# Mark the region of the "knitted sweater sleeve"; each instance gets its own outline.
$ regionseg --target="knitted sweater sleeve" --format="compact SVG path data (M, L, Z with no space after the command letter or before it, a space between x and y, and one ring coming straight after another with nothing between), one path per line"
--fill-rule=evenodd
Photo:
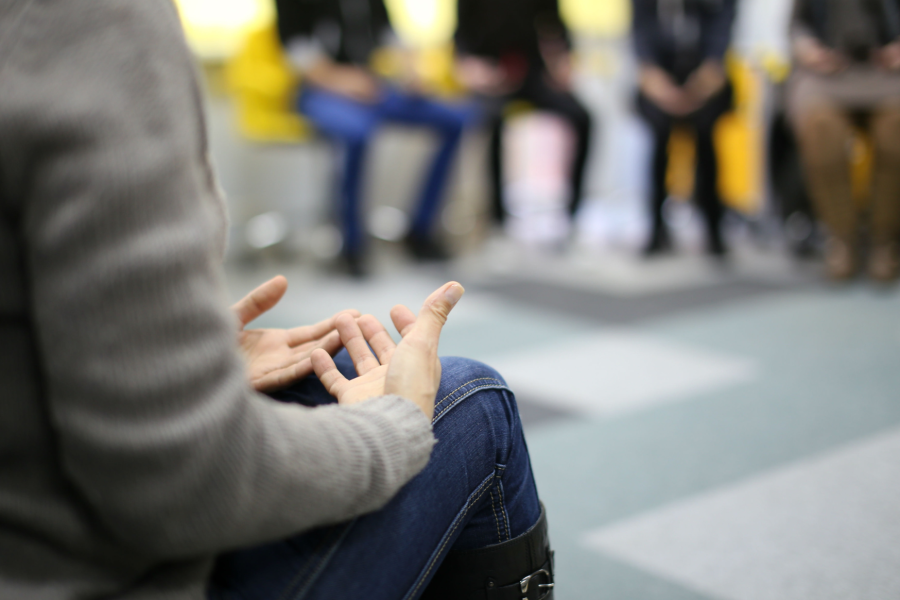
M409 400L388 396L355 405L308 408L278 403L250 390L236 344L236 324L226 305L220 269L221 205L206 160L202 107L189 54L171 0L30 0L0 44L0 168L4 196L16 204L30 290L31 316L42 364L47 417L55 431L60 469L98 527L149 556L172 558L200 556L285 536L380 508L427 463L434 440L428 420Z

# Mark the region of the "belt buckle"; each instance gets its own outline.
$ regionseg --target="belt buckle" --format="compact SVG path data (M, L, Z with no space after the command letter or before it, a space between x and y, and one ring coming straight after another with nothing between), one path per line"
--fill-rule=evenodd
M541 584L537 584L537 589L547 592L539 596L538 600L541 600L547 596L554 587L554 583L550 572L542 568L527 576L520 580L519 584L521 593L524 595L522 600L528 600L527 595L532 578L541 575L545 576L549 583Z

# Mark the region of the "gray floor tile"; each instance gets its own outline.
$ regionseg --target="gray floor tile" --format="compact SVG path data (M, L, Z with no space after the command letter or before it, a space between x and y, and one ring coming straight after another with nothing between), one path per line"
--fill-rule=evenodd
M900 429L763 474L738 484L706 493L588 534L585 540L587 546L689 587L729 600L882 600L900 597L900 486Z

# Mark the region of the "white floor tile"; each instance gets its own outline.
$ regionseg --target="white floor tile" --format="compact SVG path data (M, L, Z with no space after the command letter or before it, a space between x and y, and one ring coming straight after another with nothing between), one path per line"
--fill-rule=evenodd
M753 361L625 331L610 330L579 338L563 340L536 350L506 354L491 359L490 363L502 373L514 391L519 390L530 398L600 416L607 416L637 410L664 403L686 399L697 395L750 381L756 377L757 369Z

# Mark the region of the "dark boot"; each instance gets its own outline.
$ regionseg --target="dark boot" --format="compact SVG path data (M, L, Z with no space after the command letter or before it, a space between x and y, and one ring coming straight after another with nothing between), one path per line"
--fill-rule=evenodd
M672 242L666 226L661 220L654 223L650 237L642 249L642 255L647 258L655 257L668 251L672 250Z
M440 242L433 237L410 232L403 240L405 246L412 258L419 262L437 262L446 261L451 258L450 254L445 245Z
M445 559L422 596L422 600L553 600L553 553L550 549L545 510L542 504L540 518L532 528L520 536L502 543L478 549L452 553Z

